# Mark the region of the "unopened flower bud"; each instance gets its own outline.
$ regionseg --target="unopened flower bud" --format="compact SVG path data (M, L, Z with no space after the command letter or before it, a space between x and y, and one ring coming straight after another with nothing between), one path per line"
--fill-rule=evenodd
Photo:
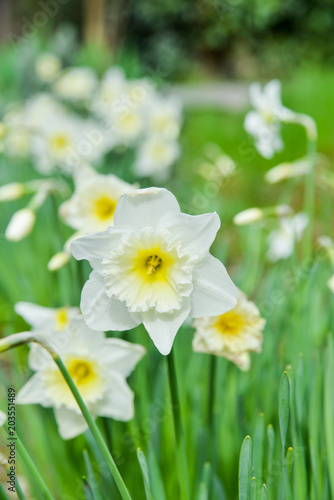
M23 184L13 182L15 183L11 183L1 186L0 189L0 202L4 201L8 201L15 200L20 198L24 195L25 191L25 188Z
M61 268L67 264L69 260L70 257L68 253L63 252L59 252L53 256L48 263L48 267L47 265L49 271L55 271Z
M24 208L16 212L12 217L6 229L5 236L8 240L13 241L18 241L26 237L31 231L35 223L35 214L32 210L28 208Z
M234 224L239 225L244 225L251 224L255 222L257 222L263 219L264 214L262 210L258 208L251 208L243 211L239 213L235 216L233 220Z

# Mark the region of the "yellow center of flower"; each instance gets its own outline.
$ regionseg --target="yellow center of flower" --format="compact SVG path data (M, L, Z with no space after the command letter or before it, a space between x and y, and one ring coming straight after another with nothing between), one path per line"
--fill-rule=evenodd
M275 119L275 115L269 110L263 110L261 113L261 115L264 121L269 125L274 123Z
M70 141L68 137L64 134L60 133L53 135L50 140L51 149L55 151L62 151L70 145Z
M238 335L244 327L245 323L244 319L241 315L237 313L232 310L220 316L219 317L215 325L221 334L226 335Z
M55 323L56 321L56 329L57 331L62 330L67 326L69 322L68 311L66 308L59 308L56 312Z
M65 366L83 398L87 402L93 402L100 396L103 390L104 384L99 372L97 362L87 358L70 356L64 359ZM52 368L44 374L44 382L52 399L58 404L63 404L69 407L76 407L76 403L72 394L60 371Z
M155 144L152 149L152 154L154 158L158 161L162 161L165 159L166 155L166 149L163 144Z
M162 251L160 247L156 247L151 249L140 250L134 262L134 270L139 273L142 278L149 283L160 281L168 281L166 276L169 266L175 261L166 251Z
M122 113L121 112L119 119L119 125L122 130L131 131L136 130L139 124L139 120L137 115L133 113L126 111Z
M157 272L156 271L162 263L162 259L158 256L156 255L152 255L150 256L149 256L146 262L147 274L149 274L149 275L155 272Z
M101 220L106 220L112 217L114 213L116 206L116 202L107 196L103 196L94 201L94 207L96 216Z
M70 375L73 380L77 386L82 386L91 382L97 376L94 372L93 366L92 362L81 360L74 359L68 364L67 368Z

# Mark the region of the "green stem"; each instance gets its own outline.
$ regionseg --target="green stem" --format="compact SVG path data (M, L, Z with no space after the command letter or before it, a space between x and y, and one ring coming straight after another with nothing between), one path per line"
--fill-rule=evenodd
M309 159L311 167L311 172L305 177L305 194L304 209L309 217L309 223L305 232L303 254L304 259L309 257L312 253L312 244L314 220L315 190L315 170L317 158L317 139L318 133L316 123L313 118L307 115L299 113L296 113L288 119L285 122L299 124L305 128L307 139L307 155Z
M217 359L215 355L210 355L209 380L209 386L208 409L208 419L209 441L210 445L209 456L212 466L214 465L215 438L215 386L217 367Z
M44 495L47 500L55 500L48 488L31 458L28 452L18 436L16 435L15 443L18 451L21 457L22 458L31 474L34 478L40 489ZM5 428L9 436L10 435L6 424Z
M168 373L168 377L171 399L173 415L174 426L176 446L176 456L179 479L182 497L183 500L189 500L190 496L189 491L189 480L187 462L186 456L184 435L182 426L180 406L177 383L177 379L174 359L173 355L173 351L167 356Z
M309 174L305 178L305 200L304 211L308 214L309 218L309 224L305 234L304 257L305 258L309 257L312 252L312 243L314 222L315 202L315 170L316 162L317 140L309 138L308 139L307 151L311 165L311 170Z
M114 480L123 499L124 500L131 500L131 497L119 471L97 426L86 406L78 390L59 356L53 356L54 360L59 368L74 397L77 402L91 432L107 464Z

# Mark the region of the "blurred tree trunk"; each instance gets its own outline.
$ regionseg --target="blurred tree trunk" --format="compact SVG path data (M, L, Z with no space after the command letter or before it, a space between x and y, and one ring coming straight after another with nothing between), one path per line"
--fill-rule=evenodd
M0 41L4 41L8 38L7 37L11 30L11 0L0 0Z
M86 43L98 45L107 45L105 20L106 18L106 0L85 0L84 5L84 38Z

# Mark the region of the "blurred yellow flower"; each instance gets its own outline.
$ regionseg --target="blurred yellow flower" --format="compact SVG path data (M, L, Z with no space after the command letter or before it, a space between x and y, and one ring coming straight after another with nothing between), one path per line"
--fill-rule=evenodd
M104 333L90 330L82 319L63 331L62 336L62 341L57 343L52 335L47 337L48 342L61 357L68 371L93 417L102 416L124 421L132 419L134 414L133 393L125 380L134 369L136 365L145 353L145 349L141 346L118 339L106 338ZM51 357L41 346L37 345L37 349L31 350L29 358L29 365L36 372L17 394L16 404L40 404L45 407L52 407L55 411L55 415L60 435L64 439L70 439L82 433L87 429L87 425L75 400L61 373Z
M262 342L263 338L262 334L265 324L265 320L261 317L258 309L254 303L248 300L242 292L238 299L237 305L231 310L219 316L198 318L194 323L196 331L193 341L193 351L200 352L222 356L235 363L243 370L248 370L250 366L250 358L249 351L261 352Z
M87 234L104 230L113 225L114 219L114 214L119 197L126 192L135 189L135 186L129 184L112 174L104 175L95 173L95 170L87 165L81 165L74 174L75 191L72 197L61 205L59 212L61 217L68 225L84 234Z

